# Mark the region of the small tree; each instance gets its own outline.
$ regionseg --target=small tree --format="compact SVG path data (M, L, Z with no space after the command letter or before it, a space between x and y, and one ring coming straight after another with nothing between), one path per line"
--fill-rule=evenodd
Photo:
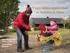
M70 16L68 19L67 17L66 24L66 26L65 24L66 28L69 28L70 30Z

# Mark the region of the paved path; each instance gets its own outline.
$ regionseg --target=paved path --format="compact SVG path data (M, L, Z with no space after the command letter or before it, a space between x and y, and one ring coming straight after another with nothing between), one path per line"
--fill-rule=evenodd
M5 39L0 39L0 53L18 53L16 50L17 43L16 45L17 42L17 39L14 37L5 38L7 37L3 38ZM44 53L42 50L43 47L44 46L39 43L37 43L35 42L30 40L29 44L33 49L32 50L28 50L22 53ZM66 44L68 45L63 45L57 48L58 47L51 47L53 48L49 51L45 53L70 53L70 44ZM23 48L24 50L24 45Z

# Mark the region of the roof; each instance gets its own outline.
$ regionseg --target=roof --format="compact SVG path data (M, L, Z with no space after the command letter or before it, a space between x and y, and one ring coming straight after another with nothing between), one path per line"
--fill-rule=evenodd
M50 22L50 20L56 20L57 24L62 24L62 18L33 18L31 19L34 24L41 24L39 23L49 24Z

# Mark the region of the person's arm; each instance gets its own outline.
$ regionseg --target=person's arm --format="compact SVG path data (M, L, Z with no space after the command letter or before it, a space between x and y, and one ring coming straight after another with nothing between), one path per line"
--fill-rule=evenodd
M48 29L54 30L52 29L58 29L58 26L56 25L54 26L48 26Z

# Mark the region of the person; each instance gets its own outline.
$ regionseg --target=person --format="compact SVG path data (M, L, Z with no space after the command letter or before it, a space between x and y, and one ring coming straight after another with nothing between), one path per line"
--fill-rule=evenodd
M58 32L58 26L56 22L56 20L51 20L50 22L50 26L45 27L47 28L47 32L45 34L46 36L50 36L53 35L57 30ZM53 44L54 42L54 40L49 40L49 43Z
M58 28L59 28L57 24L56 20L51 20L50 22L50 26L46 26L47 32L45 34L46 37L49 37L49 40L46 45L43 49L43 51L47 52L48 51L50 50L51 46L53 46L54 43L56 46L60 45L60 43L59 36L58 38L56 34L55 36L53 35L57 30L58 32ZM55 41L53 38L57 39L59 41ZM50 38L50 36L51 36L51 37Z
M40 32L39 33L36 37L36 41L39 42L41 41L42 43L44 35L46 31L47 31L45 26L46 26L44 23L40 23L39 27L38 27Z
M31 49L28 44L28 39L29 41L28 35L28 31L31 30L31 26L29 24L29 20L31 13L32 15L32 10L30 6L31 5L27 5L26 10L24 12L20 12L17 16L13 23L15 30L16 28L17 36L17 51L19 52L23 52L24 50L22 48L22 33L24 37L24 44L25 50Z

